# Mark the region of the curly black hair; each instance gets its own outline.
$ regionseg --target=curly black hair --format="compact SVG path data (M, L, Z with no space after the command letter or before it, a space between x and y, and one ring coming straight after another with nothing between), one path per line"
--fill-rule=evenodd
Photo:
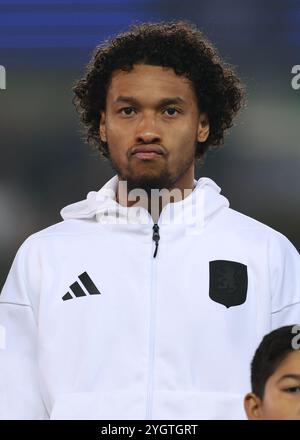
M88 64L84 77L78 80L73 88L74 95L73 102L85 129L85 138L88 143L98 149L103 156L109 158L109 152L107 143L100 140L99 132L100 112L105 110L107 92L113 71L118 70L130 71L135 64L146 64L172 68L176 74L185 76L192 82L197 98L199 110L208 114L210 126L210 133L206 141L197 143L195 154L196 159L203 159L210 146L218 146L224 144L224 134L233 124L233 119L245 102L245 95L244 88L232 67L222 61L213 45L207 40L196 26L186 21L135 24L126 32L120 34L96 47L91 60Z

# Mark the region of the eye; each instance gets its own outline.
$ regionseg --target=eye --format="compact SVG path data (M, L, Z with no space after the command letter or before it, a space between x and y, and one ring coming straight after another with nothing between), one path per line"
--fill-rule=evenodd
M294 394L292 393L300 393L300 386L295 386L293 387L289 387L285 389L286 392Z
M127 116L132 116L135 111L136 110L132 107L123 107L125 108L121 108L119 111L122 115Z
M168 116L174 116L179 113L180 113L179 110L173 107L168 107L170 108L166 108L164 111L165 114L166 112Z

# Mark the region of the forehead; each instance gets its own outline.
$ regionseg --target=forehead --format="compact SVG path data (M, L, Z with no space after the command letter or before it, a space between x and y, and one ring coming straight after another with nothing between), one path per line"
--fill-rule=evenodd
M281 374L285 374L288 372L292 374L296 374L300 375L300 350L293 350L295 351L289 353L281 363L278 368L278 373Z
M285 376L291 375L300 377L300 350L296 350L289 353L281 362L274 372L268 379L266 385L268 387L276 385L280 379L281 379Z
M133 69L128 72L120 70L117 70L113 72L110 85L108 91L108 98L115 99L120 95L133 96L139 99L150 97L154 100L166 97L179 96L186 100L195 100L196 98L191 81L184 76L180 76L175 73L173 69L159 66L143 65L134 65Z

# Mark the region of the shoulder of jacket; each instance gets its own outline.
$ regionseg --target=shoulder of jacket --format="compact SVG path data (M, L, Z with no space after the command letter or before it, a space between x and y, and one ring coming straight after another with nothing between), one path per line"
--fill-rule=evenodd
M87 234L92 233L93 227L95 223L91 221L76 219L68 219L54 224L34 233L27 237L20 247L20 249L25 248L31 247L36 243L49 239L61 236L76 236L87 233Z
M252 229L265 234L276 237L279 236L285 237L281 233L269 226L245 214L239 212L231 208L227 208L226 213L224 214L228 216L228 220L233 223L235 227L239 227L242 229Z
M269 243L271 248L276 248L282 251L297 251L293 244L291 242L285 235L269 226L257 220L230 208L226 210L225 216L226 214L228 217L228 221L232 228L241 230L251 232L257 237L262 240Z

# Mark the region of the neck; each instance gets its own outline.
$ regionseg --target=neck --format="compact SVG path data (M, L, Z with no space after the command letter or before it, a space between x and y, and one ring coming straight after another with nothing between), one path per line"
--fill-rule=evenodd
M189 195L190 195L194 187L194 167L192 167L169 188L159 189L151 188L150 194L143 190L137 188L129 192L127 190L127 185L120 185L120 177L116 197L116 201L123 206L132 207L130 206L142 207L148 210L155 223L157 222L162 210L167 204L181 201Z

